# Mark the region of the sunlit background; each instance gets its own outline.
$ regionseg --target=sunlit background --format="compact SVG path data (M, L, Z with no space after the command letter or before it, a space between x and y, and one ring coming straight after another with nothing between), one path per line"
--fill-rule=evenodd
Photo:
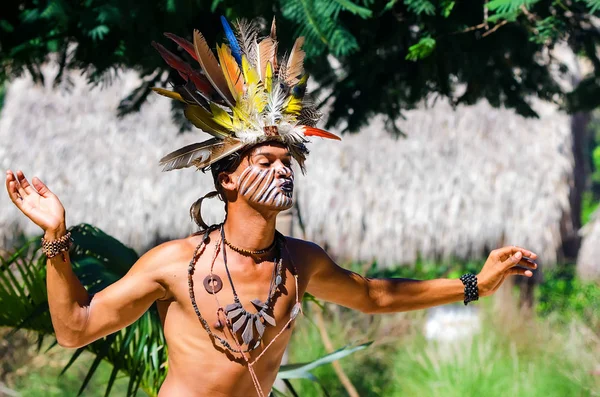
M304 34L311 93L325 115L321 126L343 137L342 142L312 139L305 176L297 170L294 208L280 215L277 226L282 233L316 242L343 266L370 277L451 278L480 270L490 250L505 245L520 245L538 253L540 266L531 280L511 280L494 296L465 307L462 303L417 312L368 316L309 298L283 363L314 363L292 374L282 370L275 394L290 396L600 396L600 162L600 57L600 0L541 0L441 1L431 0L289 0L247 2L192 0L113 1L15 0L0 4L0 165L42 179L63 202L78 245L72 262L89 291L97 291L122 276L137 257L163 241L187 236L196 230L188 211L192 202L212 189L212 176L191 169L162 173L157 161L168 152L208 136L186 123L179 106L149 90L182 79L167 66L149 43L156 40L186 60L194 61L162 34L169 31L188 38L199 28L210 43L224 42L219 16L258 18L265 28L277 17L280 53ZM165 374L166 352L155 307L131 327L77 351L55 345L47 308L44 280L44 260L37 248L41 231L20 213L3 192L0 201L0 396L155 396ZM217 223L224 217L222 202L210 202L204 218Z

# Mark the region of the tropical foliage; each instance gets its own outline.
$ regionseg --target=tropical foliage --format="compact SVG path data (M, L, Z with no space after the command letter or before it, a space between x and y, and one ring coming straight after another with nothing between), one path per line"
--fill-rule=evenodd
M600 40L594 17L600 15L600 0L471 0L465 1L435 0L290 0L241 2L229 0L155 0L99 1L36 0L3 2L0 8L0 83L27 71L38 81L44 80L40 66L53 54L60 68L53 83L69 89L68 69L85 70L92 81L108 83L115 79L121 67L133 68L140 72L144 82L122 101L118 112L123 114L140 109L154 85L166 85L168 81L180 78L168 69L149 44L154 40L174 48L162 35L164 31L190 36L194 28L201 29L210 44L223 39L219 16L224 14L229 18L262 16L266 26L273 15L280 20L278 34L284 48L290 48L294 36L301 34L307 37L308 68L324 96L323 102L331 106L327 128L337 124L347 131L355 131L377 113L387 116L388 128L398 131L394 123L405 109L410 109L430 94L448 97L455 103L470 104L483 97L495 106L504 105L515 109L522 115L537 116L527 99L534 96L557 102L572 110L595 108L598 104L600 61L595 50ZM560 41L591 61L593 72L572 92L560 87L551 71L566 68L550 51Z

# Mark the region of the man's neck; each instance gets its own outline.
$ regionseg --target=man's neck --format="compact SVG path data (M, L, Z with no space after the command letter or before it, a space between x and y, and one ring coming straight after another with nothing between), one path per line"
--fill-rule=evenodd
M224 230L227 241L237 247L249 250L259 250L268 247L273 241L275 234L277 212L262 213L252 208L245 206L241 208L237 206L230 206L228 213L227 218L224 224Z

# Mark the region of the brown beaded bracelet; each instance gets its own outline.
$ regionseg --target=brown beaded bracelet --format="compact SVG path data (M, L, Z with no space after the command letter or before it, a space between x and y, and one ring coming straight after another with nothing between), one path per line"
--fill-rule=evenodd
M56 256L63 252L68 251L72 245L71 232L67 232L66 234L58 239L49 241L42 238L42 252L49 258Z

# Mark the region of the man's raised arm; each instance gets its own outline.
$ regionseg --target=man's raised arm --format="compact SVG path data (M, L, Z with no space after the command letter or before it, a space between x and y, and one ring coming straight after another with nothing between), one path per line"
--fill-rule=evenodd
M47 287L50 312L58 343L65 347L80 347L129 325L141 316L155 300L163 298L167 291L159 281L160 264L172 259L172 254L177 250L175 242L164 244L150 251L140 258L124 277L93 296L89 295L87 291L73 272L68 253L64 252L47 260ZM15 176L11 171L7 171L6 182L7 191L12 201L23 213L44 230L44 239L50 241L55 241L67 233L64 208L57 197L37 178L32 179L32 187L20 170Z
M465 286L460 279L446 279L418 280L395 278L381 279L367 278L340 267L318 246L311 245L303 251L309 255L311 271L307 292L318 298L367 313L384 313L416 310L465 300ZM533 275L530 269L534 269L538 266L532 261L538 256L529 250L516 247L504 247L491 252L481 271L477 276L479 296L487 296L493 294L509 275L520 275L529 277Z

